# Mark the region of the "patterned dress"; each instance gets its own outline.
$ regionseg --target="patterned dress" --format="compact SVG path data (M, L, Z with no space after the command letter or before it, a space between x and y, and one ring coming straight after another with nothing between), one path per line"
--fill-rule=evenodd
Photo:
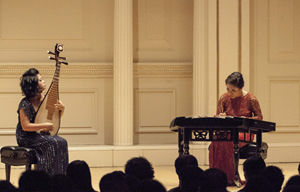
M228 93L223 94L220 98L217 108L217 114L225 112L227 116L240 116L253 119L262 120L263 118L259 103L256 97L252 94L248 92L246 95L239 97L234 98L230 98ZM212 142L210 146L209 155L209 168L217 168L223 170L227 175L229 185L234 185L234 176L235 174L234 167L233 142ZM250 136L247 132L246 136L246 140L250 141ZM244 133L239 134L240 139L244 139ZM246 143L239 143L239 147L242 147L246 145ZM251 140L255 139L252 136Z
M36 116L36 112L33 107L30 101L26 97L21 100L18 109L18 123L16 129L16 137L18 145L23 147L27 147L34 148L35 152L36 152L38 169L44 171L50 175L59 174L66 174L66 170L68 165L68 149L67 142L65 139L58 136L52 136L41 133L24 131L21 125L20 120L20 115L19 110L22 108L29 119L30 123L34 123L35 118Z

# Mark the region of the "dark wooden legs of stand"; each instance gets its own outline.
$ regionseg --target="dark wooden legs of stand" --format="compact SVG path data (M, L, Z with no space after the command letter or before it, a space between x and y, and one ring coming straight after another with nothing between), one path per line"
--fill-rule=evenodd
M10 180L11 166L7 164L5 164L6 180L9 181L10 181Z
M241 184L238 171L239 160L240 158L239 137L239 130L234 128L229 132L231 132L232 140L228 141L229 142L233 142L234 162L234 168L235 176L234 181L237 187L241 187ZM178 128L178 149L179 155L185 154L189 154L189 142L192 138L192 129L188 128L186 128L180 127L182 128ZM262 149L262 130L258 130L252 133L256 136L256 142L252 144L256 144L256 154L260 156ZM212 140L213 136L213 132L208 133L210 134L209 138L212 138L208 141L218 141L216 140ZM203 141L207 141L209 140L205 140ZM251 134L250 137L251 139Z
M240 183L238 170L239 160L239 133L237 129L233 129L232 134L233 132L232 136L234 137L233 139L233 143L234 159L234 166L235 176L234 181L237 187L241 187L241 183Z
M258 153L260 157L260 155L262 151L261 152L262 142L262 131L260 130L258 130L258 133L256 135L257 139L256 137L257 141L257 144L256 142L257 146L257 155Z
M189 154L189 147L190 133L191 133L189 129L183 129L183 150L184 154Z
M179 155L184 154L189 154L189 144L190 136L191 132L187 129L182 128L178 128L178 143L179 151L178 149Z
M178 151L179 155L183 154L183 135L182 137L183 133L183 129L182 128L178 128Z

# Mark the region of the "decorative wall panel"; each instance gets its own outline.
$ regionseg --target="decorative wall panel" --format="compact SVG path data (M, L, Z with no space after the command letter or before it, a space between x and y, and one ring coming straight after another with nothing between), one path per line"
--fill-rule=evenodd
M300 62L300 22L299 24L300 16L300 1L294 0L287 1L283 0L273 0L269 1L269 5L268 9L269 13L268 17L269 21L268 32L269 30L269 58L270 62Z
M192 62L193 27L193 1L179 0L175 1L169 0L134 0L133 26L134 54L134 62L140 62L138 63L149 62Z
M300 125L299 119L300 115L300 81L292 81L283 80L279 81L271 81L271 105L270 103L271 109L271 121L276 122L277 131L295 131L295 130L299 131Z
M60 100L63 101L64 105L67 106L66 109L70 113L65 113L61 123L61 127L60 134L66 133L71 134L97 134L98 130L97 123L97 106L97 94L96 90L84 90L80 89L69 90L68 92L60 92Z
M138 22L139 30L139 43L140 45L138 50L141 51L145 50L160 51L173 51L170 42L168 42L170 37L171 19L170 14L167 14L168 9L170 8L170 4L169 4L164 0L155 0L151 1L143 0L139 0L138 3L139 13L138 11L139 17L139 24Z
M67 39L72 40L79 40L83 39L83 0L53 0L49 1L45 0L38 0L40 1L30 0L23 1L17 0L2 0L1 4L2 14L2 40L51 40L49 39L63 40Z
M15 89L11 91L7 89L3 90L0 93L0 103L1 107L0 114L1 119L0 128L0 135L4 133L8 135L8 133L13 135L15 134L16 126L18 122L18 116L17 112L18 106L19 103L22 98L21 91L19 91Z
M160 132L170 132L169 127L170 121L175 117L176 111L176 89L135 89L135 110L136 108L135 124L136 128L135 129L136 132L153 132L151 133Z
M33 0L24 1L20 0L0 0L0 15L1 13L0 24L1 29L0 36L0 62L22 62L27 63L32 62L47 63L47 50L52 51L56 43L61 43L65 45L64 54L68 58L68 62L72 63L85 62L113 62L113 9L114 1L108 0L52 0L54 1L41 0L37 1Z

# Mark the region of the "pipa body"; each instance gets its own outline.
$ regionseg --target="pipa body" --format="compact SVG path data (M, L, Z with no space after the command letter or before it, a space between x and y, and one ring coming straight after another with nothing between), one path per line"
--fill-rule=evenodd
M55 105L59 99L58 84L58 82L52 82L45 96L38 109L35 120L35 123L53 123L53 127L54 127L52 131L50 131L50 135L57 135L58 132L60 127L60 111L54 107L54 103Z
M55 52L55 58L49 58L55 60L56 60L56 68L54 76L49 88L47 92L38 109L35 120L35 123L53 123L54 128L51 132L50 130L50 135L57 135L58 132L60 128L60 112L59 110L55 108L54 104L56 104L59 99L59 78L61 63L68 64L65 62L61 62L58 60L62 58L59 57L59 53L63 50L62 45L58 44L56 44ZM58 46L61 46L61 51L60 49ZM50 54L54 54L54 53L50 52Z

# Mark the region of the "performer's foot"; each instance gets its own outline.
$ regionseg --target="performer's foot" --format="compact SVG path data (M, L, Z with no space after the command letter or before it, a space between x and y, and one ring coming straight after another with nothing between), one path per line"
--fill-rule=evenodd
M228 184L228 186L236 186L235 182L233 181L229 181Z
M241 182L238 180L233 181L235 182L235 184L239 189L242 185Z

